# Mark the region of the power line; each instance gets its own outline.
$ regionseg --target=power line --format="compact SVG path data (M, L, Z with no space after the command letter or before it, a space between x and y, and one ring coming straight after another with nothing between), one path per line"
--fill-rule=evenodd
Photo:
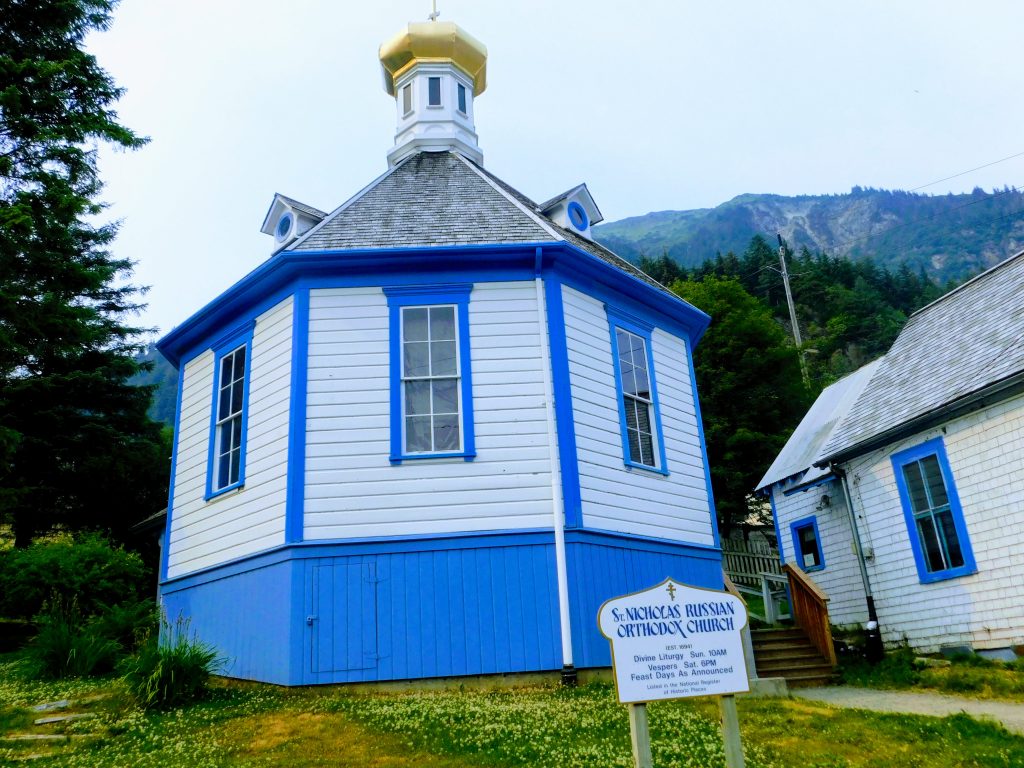
M922 189L956 178L966 175L975 171L990 167L997 164L1019 157L1024 156L1024 151L1002 158L968 170L916 187L907 191L912 192Z

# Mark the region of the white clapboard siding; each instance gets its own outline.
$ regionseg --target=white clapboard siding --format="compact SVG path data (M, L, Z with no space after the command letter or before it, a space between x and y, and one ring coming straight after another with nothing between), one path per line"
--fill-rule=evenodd
M208 351L185 363L175 480L168 559L168 577L177 577L284 543L284 532L292 341L292 300L287 299L257 318L253 336L249 388L244 489L205 501L214 375L214 354Z
M1024 580L1020 579L1024 534L1024 397L1019 396L886 447L847 465L856 509L867 517L861 531L865 546L874 554L868 565L884 638L892 642L905 642L924 651L933 651L944 645L969 645L977 649L996 648L1024 644ZM928 584L920 584L890 459L893 453L942 436L978 569L975 574Z
M831 622L836 625L853 627L868 621L866 597L856 555L852 543L852 536L847 507L838 480L800 491L787 496L777 487L773 490L775 507L778 517L780 541L779 546L786 562L797 564L791 528L793 522L812 516L816 517L825 567L809 574L812 580L822 588L830 598L828 609ZM826 495L830 498L828 506L823 505L821 498Z
M476 460L412 460L393 467L390 463L389 314L385 295L380 288L321 289L311 292L304 535L307 540L547 527L551 525L551 483L539 338L540 327L533 283L477 283L470 294L469 308Z
M656 328L652 336L652 352L665 444L668 476L625 467L624 461L608 319L603 303L565 286L563 292L572 397L580 475L583 524L588 527L671 539L700 544L713 544L713 530L695 413L685 340Z

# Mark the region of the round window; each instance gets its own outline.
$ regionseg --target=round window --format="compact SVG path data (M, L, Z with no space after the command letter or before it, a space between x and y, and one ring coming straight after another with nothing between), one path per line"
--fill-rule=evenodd
M292 228L293 216L292 212L285 212L279 219L276 230L276 238L279 242L285 240L289 234Z
M574 201L569 203L567 210L570 221L575 228L581 232L586 230L588 225L588 218L586 213L582 206L577 202Z

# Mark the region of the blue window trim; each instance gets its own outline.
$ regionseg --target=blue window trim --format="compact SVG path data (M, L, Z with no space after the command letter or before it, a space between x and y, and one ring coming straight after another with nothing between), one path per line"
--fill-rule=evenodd
M822 571L826 566L821 538L815 514L797 520L791 523L790 527L794 551L794 559L798 566L806 572ZM819 565L806 567L799 539L799 530L812 526L818 551Z
M573 227L579 231L585 231L589 225L589 218L585 210L579 202L575 201L571 201L567 206L567 213L569 220ZM579 227L573 217L574 213L580 217L582 223Z
M252 343L255 324L255 320L251 320L221 337L211 345L214 353L214 369L211 405L206 485L204 499L207 501L224 494L244 487L245 475L249 394L252 371ZM217 409L221 367L221 359L244 344L246 349L245 358L246 367L243 388L242 422L239 464L239 476L236 482L214 490L213 479L216 469L215 462Z
M436 284L432 285L383 287L389 307L390 409L390 463L397 464L411 460L428 460L458 458L470 461L476 457L474 429L469 319L468 306L472 284ZM461 401L462 450L458 452L419 454L405 454L403 442L403 421L401 391L401 310L403 306L455 305L459 332L459 360Z
M977 572L977 568L957 490L942 438L937 437L918 445L893 454L891 460L910 542L919 577L920 583L932 583L959 577ZM915 520L909 494L902 470L905 465L929 456L936 456L945 486L951 513L964 561L962 566L934 572L928 571Z
M623 458L625 466L649 472L665 475L669 474L665 451L652 347L652 339L653 325L636 316L615 307L606 305L611 341L612 364L615 380L617 405L620 421L620 433L623 450ZM618 343L616 335L616 328L621 328L645 339L648 374L650 382L659 462L657 467L648 466L631 460L629 446L621 377L618 361Z

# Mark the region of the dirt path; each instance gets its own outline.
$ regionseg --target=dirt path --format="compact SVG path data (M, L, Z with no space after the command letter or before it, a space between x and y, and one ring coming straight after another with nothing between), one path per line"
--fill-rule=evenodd
M962 712L975 717L993 719L1001 723L1011 732L1024 736L1024 703L989 700L980 700L934 693L890 691L844 686L795 689L790 690L792 696L844 707L886 712L894 712L938 716L945 716Z

